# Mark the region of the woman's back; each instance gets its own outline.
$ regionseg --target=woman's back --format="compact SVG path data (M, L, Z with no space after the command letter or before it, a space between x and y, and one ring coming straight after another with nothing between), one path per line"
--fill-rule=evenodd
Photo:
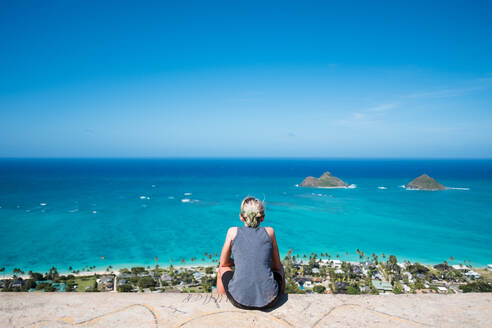
M270 303L278 295L278 285L271 270L272 254L273 247L271 239L264 227L249 227L243 226L237 228L237 233L235 237L232 241L232 255L234 259L235 269L234 275L229 284L229 291L232 296L238 303L248 306L261 307Z

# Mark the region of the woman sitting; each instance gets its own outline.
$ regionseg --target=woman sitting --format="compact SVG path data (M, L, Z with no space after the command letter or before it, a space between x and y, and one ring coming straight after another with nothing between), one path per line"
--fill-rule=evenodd
M285 277L273 228L269 227L260 227L260 223L264 220L265 215L263 202L253 197L246 197L241 204L239 217L245 226L229 228L221 254L217 280L217 290L219 294L226 294L231 303L242 309L265 309L273 306L278 300L285 287ZM233 272L232 266L236 266ZM231 260L231 252L233 257Z

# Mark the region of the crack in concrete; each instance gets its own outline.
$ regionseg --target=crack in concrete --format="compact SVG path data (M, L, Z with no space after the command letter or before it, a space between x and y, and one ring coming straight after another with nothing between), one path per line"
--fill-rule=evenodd
M101 315L85 320L78 322L74 322L73 318L69 317L61 317L57 319L51 319L53 320L45 319L36 321L26 326L27 327L38 327L42 324L48 324L52 322L57 322L65 324L69 324L73 326L83 326L95 323L107 317L120 312L124 311L133 307L143 307L149 311L153 318L154 327L159 327L159 316L153 307L149 305L145 304L133 304L124 307Z
M220 311L208 312L200 314L196 316L194 316L183 321L174 326L176 328L182 327L193 321L200 319L205 317L212 316L224 313L242 313L246 314L255 313L255 315L262 315L266 317L274 320L288 327L293 327L293 325L289 322L283 319L276 317L276 316L259 311L250 312L246 311L234 310L222 310ZM253 320L257 319L253 317Z
M357 304L348 304L344 303L341 305L339 305L332 308L312 325L313 328L318 327L320 323L326 319L334 314L335 312L345 308L352 309L358 308L366 310L381 317L394 321L397 321L413 325L431 327L433 326L423 323L404 318L399 316L393 315L361 306Z
M185 314L189 312L183 311L178 309L173 306L167 305L161 305L162 309L163 308L169 309L173 311L173 313L179 312Z

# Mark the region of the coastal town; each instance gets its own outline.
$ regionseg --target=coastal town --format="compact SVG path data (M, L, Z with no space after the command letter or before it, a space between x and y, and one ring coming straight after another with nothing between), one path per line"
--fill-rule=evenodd
M283 259L286 282L285 292L292 294L316 293L323 294L416 294L429 293L448 294L474 292L492 292L492 263L484 268L475 268L468 262L456 264L453 258L436 265L427 265L405 261L400 263L394 255L376 254L367 257L363 251L357 250L359 261L341 260L338 254L333 258L327 253L304 255L294 255L290 250ZM25 272L18 268L14 269L11 275L0 280L0 288L2 292L135 292L158 293L208 293L216 291L217 264L218 259L207 253L213 264L170 266L155 266L123 268L115 270L109 265L104 272L95 271L95 267L85 267L81 270L69 269L69 273L62 274L54 267L45 273ZM0 268L0 272L5 274L5 268Z

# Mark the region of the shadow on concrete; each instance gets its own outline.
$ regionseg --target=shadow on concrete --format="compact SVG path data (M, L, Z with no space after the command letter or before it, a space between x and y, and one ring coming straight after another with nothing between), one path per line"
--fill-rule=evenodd
M278 308L280 307L288 301L288 294L284 294L286 293L282 294L276 303L273 307L266 309L260 311L264 312L269 312L273 311Z
M234 306L239 309L248 310L257 310L263 312L270 312L280 307L288 301L288 294L282 294L279 298L275 305L269 308L264 309L254 308L245 308L241 306L236 304L230 300L229 300L233 306Z

